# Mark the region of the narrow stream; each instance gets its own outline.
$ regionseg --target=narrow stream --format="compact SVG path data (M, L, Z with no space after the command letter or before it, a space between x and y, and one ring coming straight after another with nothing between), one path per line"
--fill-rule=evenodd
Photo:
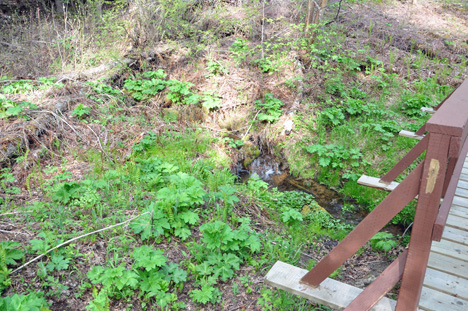
M275 187L280 191L294 191L305 192L313 195L318 204L334 217L340 219L348 224L356 225L367 216L367 211L359 207L354 205L354 212L343 212L344 201L342 196L337 192L328 188L328 187L313 180L309 181L304 181L296 179L280 169L281 165L276 161L274 157L265 154L261 154L251 162L248 168L244 167L240 161L237 166L234 173L238 176L241 182L246 182L253 174L257 174L262 180L270 184L271 187ZM394 225L387 225L383 230L399 235L403 234L404 228Z

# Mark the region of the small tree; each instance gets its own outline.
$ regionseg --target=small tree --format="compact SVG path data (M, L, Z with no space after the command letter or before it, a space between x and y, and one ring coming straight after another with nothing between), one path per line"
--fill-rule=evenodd
M308 30L309 30L311 25L315 25L319 23L324 10L328 2L328 0L309 0L308 2L308 6L306 18L305 23L305 28L304 30L306 34ZM315 34L314 33L310 39L311 42L313 42L315 38ZM319 6L317 1L321 1Z

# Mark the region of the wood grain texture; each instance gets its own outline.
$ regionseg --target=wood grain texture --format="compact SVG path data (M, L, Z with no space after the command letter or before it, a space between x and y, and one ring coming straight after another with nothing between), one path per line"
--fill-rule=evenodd
M368 311L384 297L398 282L400 280L403 273L407 255L407 250L403 250L405 251L383 271L365 290L344 309L344 311Z
M413 226L406 264L405 267L396 308L397 311L405 311L418 309L419 301L432 241L432 235L434 224L439 211L439 205L445 178L445 173L451 137L447 135L437 134L430 132L426 156L424 163L424 169L421 181L419 196Z
M399 136L411 138L415 139L420 140L424 138L424 135L419 135L414 132L409 131L405 130L402 130L399 132Z
M465 300L468 300L468 281L465 279L456 276L450 275L440 271L428 268L426 274L424 282L424 286L442 292L458 297Z
M365 218L356 226L354 230L350 233L323 259L300 281L312 286L317 286L356 252L372 237L381 229L397 214L415 197L419 189L419 181L421 177L422 169L422 164L419 164L399 186L393 191Z
M438 253L442 255L451 257L464 261L468 261L468 246L448 240L443 239L439 242L433 242L432 245L431 249L431 253Z
M467 301L453 296L448 294L437 291L427 287L423 287L421 297L421 303L419 308L423 310L440 311L468 311L468 305Z
M428 262L427 267L453 275L464 279L468 279L468 262L463 260L459 260L455 258L432 252L429 257L429 261Z
M366 175L362 175L358 180L357 182L358 184L370 187L375 188L381 189L387 191L392 191L400 184L396 182L391 182L390 184L382 182L380 182L380 178L368 176Z
M288 292L295 294L321 304L327 305L335 309L342 309L349 305L363 290L328 278L322 282L319 287L314 288L298 283L301 279L308 271L280 261L279 261L270 269L265 278L265 283L283 289ZM376 311L389 311L394 310L395 305L395 301L386 298L382 298L371 310Z

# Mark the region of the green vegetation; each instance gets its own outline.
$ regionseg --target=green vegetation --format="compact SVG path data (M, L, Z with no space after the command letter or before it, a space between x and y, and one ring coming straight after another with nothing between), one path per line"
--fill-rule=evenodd
M340 1L350 12L336 18L336 3L327 7L321 24L304 27L306 1L265 2L259 1L155 1L109 1L63 2L67 11L38 9L29 14L11 13L12 22L0 23L2 33L0 57L0 237L5 239L0 242L0 310L47 310L63 304L64 308L87 310L139 309L143 310L228 309L234 306L242 310L254 306L264 310L331 310L259 282L277 260L309 269L356 226L343 219L360 219L383 199L386 193L355 184L360 175L382 176L418 142L397 135L402 129L416 131L430 118L420 107L433 107L442 101L468 74L465 39L434 30L423 42L413 30L410 34L394 19L361 7L362 1ZM358 252L356 260L362 260L361 252L389 261L407 243L409 232L404 238L383 230ZM286 177L293 177L309 192L312 179L334 190L333 208L317 203L333 200L300 191L280 191L274 187ZM413 221L416 203L412 201L391 223L408 227ZM242 183L239 175L247 170L259 169L274 180L270 184L251 173ZM447 1L434 12L443 19L447 13L459 27L468 27L452 15ZM267 153L283 163L270 163L253 160ZM389 2L364 1L383 13ZM350 268L340 267L330 276L342 280ZM357 263L354 278L367 279L371 271L360 271ZM437 51L432 51L434 40L446 43ZM401 181L417 163L413 163L396 181Z

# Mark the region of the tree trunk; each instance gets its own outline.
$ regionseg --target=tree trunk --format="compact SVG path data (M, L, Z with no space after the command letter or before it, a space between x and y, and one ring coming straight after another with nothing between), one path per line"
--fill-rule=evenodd
M327 4L328 0L321 0L320 7L319 7L318 3L314 0L309 0L308 3L307 14L305 22L305 34L306 34L311 25L315 25L319 23L324 10ZM313 33L310 38L310 43L314 42L315 37L315 33Z
M64 14L64 4L62 0L55 0L55 6L57 13L62 14Z

